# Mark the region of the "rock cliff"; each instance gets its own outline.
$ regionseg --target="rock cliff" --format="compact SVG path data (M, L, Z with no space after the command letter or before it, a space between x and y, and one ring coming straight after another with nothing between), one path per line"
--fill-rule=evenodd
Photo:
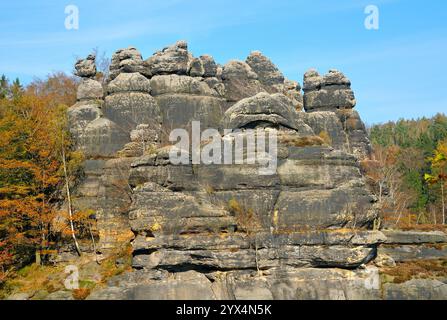
M372 229L378 212L375 198L369 190L359 166L359 160L370 157L371 148L365 127L354 107L356 102L349 78L335 69L323 76L313 69L305 73L303 81L303 95L299 83L286 78L270 60L258 51L252 52L245 61L233 60L221 66L209 54L194 58L183 40L155 53L145 61L137 48L120 49L113 55L109 78L104 88L96 79L95 57L91 55L75 64L76 74L82 79L78 89L78 102L68 110L70 129L78 148L85 153L84 176L75 191L75 209L95 209L100 237L98 250L103 254L131 243L133 251L133 272L114 278L105 289L93 293L89 298L106 299L376 299L406 296L408 289L393 283L384 289L375 261L379 254L382 265L425 256L446 257L445 249L420 249L427 243L446 243L445 235L413 234L403 244L399 233L386 233ZM224 164L198 164L189 159L186 163L174 164L170 161L169 134L175 128L190 130L193 121L200 121L201 130L217 128L223 141L248 141L250 129L256 129L256 135L269 136L273 131L277 136L277 162L274 173L259 175L260 163ZM447 297L444 289L429 293L434 297ZM418 247L408 254L407 246ZM429 279L420 288L432 285ZM244 143L243 154L250 153Z

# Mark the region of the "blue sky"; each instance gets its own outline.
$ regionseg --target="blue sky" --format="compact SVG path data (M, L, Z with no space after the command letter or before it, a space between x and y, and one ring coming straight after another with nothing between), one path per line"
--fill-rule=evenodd
M322 74L332 67L341 70L351 79L357 99L357 109L368 124L403 118L430 116L438 112L447 113L447 1L439 0L422 1L410 0L306 0L302 1L262 0L205 0L201 1L157 0L99 0L95 1L79 0L0 1L0 73L6 74L10 79L18 77L25 83L54 71L71 72L76 58L86 56L94 47L106 52L109 57L118 49L132 45L138 48L146 59L155 51L180 39L188 40L190 50L196 55L211 54L221 64L231 59L244 59L253 50L260 50L272 59L288 78L302 82L303 73L310 68L317 68ZM365 7L370 4L379 6L380 30L368 30L364 27ZM79 30L66 30L64 24L66 16L65 7L72 4L79 8Z

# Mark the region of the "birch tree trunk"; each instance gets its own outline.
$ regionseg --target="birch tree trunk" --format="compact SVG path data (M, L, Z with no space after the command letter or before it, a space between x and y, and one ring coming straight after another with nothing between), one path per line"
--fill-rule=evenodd
M81 256L81 251L79 247L75 233L73 221L73 213L72 206L70 189L69 184L69 180L67 170L66 160L64 146L62 143L62 158L64 174L66 189L67 199L68 209L72 238L73 238L76 250L79 256Z

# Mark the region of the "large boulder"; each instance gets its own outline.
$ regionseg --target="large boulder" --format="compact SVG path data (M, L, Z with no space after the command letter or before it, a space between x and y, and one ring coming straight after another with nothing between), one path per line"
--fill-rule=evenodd
M157 96L167 94L184 94L191 95L212 96L216 96L218 95L216 91L211 89L207 83L197 78L184 75L177 75L161 75L155 76L150 80L152 91L152 95L156 97Z
M136 92L150 93L151 89L150 82L148 79L139 73L121 73L113 80L108 84L107 89L108 94L127 92L131 91Z
M246 98L239 101L226 111L223 120L224 128L239 128L254 127L265 124L269 126L279 126L301 131L308 131L309 134L312 134L312 130L301 120L300 120L296 111L292 104L291 100L282 94L279 93L273 94L262 92L252 97Z
M221 77L225 85L226 91L226 97L229 102L232 103L236 102L244 98L250 97L256 94L262 92L266 92L262 85L258 79L258 75L254 72L248 64L242 61L232 60L226 64L223 68Z
M87 158L92 158L105 157L103 158L113 157L119 149L120 150L130 139L128 133L112 121L104 117L99 117L88 124L79 139L80 141L80 148Z
M179 41L175 43L175 44L165 48L162 50L157 52L151 57L146 60L145 63L149 71L152 75L167 74L175 74L186 75L188 70L190 60L192 60L192 55L188 52L187 43L184 41Z
M299 113L300 117L304 120L304 122L310 126L316 134L321 136L325 136L329 139L326 142L334 148L340 150L349 151L348 144L348 140L345 130L344 132L343 124L335 113L331 111L314 111L316 112L303 113L305 112Z
M152 94L155 98L162 114L164 132L168 133L175 128L186 128L190 127L192 121L201 121L201 129L212 128L219 128L221 119L225 109L225 102L220 93L219 81L213 82L211 78L205 78L209 81L201 81L204 79L183 75L170 74L172 75L159 75L152 77L151 84Z
M361 159L370 158L372 153L372 146L366 128L357 111L352 109L340 109L336 111L336 112L348 137L349 145L349 151L356 155Z
M95 102L88 102L82 101L77 103L68 109L68 121L70 132L76 141L77 141L82 133L89 123L102 116L101 105Z
M144 65L142 57L140 52L136 48L132 47L127 48L118 50L113 54L111 62L109 76L109 80L113 80L115 78L121 73L133 73L138 72L142 74L147 77L151 75L148 69Z
M283 93L292 100L292 102L294 106L297 111L301 111L303 108L303 97L301 93L301 88L300 84L296 81L294 81L286 79L284 82L283 89Z
M117 93L109 95L105 98L104 115L113 121L123 130L129 135L131 130L135 129L138 124L149 124L155 126L159 125L161 121L160 116L160 110L157 103L153 97L147 93L137 92L125 92L121 93Z
M217 71L217 65L214 60L212 56L208 55L203 55L198 58L193 58L191 59L189 67L188 72L189 75L195 77L216 77Z
M76 75L83 78L91 78L95 77L97 71L96 66L95 59L96 61L96 57L93 53L85 58L87 59L78 59L75 65L75 75Z
M258 76L258 80L262 83L267 91L272 93L280 91L285 79L283 75L276 66L272 63L270 59L265 56L259 51L252 51L245 61Z
M102 100L104 95L103 88L100 82L99 82L95 80L84 78L79 85L77 91L77 99L78 101L87 100Z
M303 87L304 93L304 107L306 111L313 111L317 110L321 111L339 109L350 109L355 106L356 102L353 92L350 87L350 81L340 72L336 70L330 70L328 74L321 76L316 70L312 69L305 73L304 78L304 83Z

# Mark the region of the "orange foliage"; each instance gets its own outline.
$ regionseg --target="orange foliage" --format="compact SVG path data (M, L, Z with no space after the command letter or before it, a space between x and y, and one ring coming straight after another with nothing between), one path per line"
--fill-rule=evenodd
M0 273L6 269L15 260L21 260L17 255L22 255L24 259L34 252L37 246L48 238L51 231L51 222L55 215L54 204L61 199L61 187L63 183L63 178L61 170L61 148L70 146L65 128L66 118L66 106L62 103L72 103L75 84L69 77L60 74L51 76L47 81L37 80L13 97L6 97L0 100Z

